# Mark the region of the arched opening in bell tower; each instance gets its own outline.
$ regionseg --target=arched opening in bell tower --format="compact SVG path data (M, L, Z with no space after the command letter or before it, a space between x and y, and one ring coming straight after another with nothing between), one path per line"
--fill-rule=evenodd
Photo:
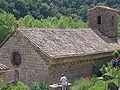
M101 16L98 16L97 19L97 24L101 24Z

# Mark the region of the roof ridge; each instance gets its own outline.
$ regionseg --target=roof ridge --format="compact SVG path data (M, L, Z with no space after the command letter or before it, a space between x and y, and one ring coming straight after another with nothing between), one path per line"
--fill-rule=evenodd
M74 31L73 30L77 31L82 30L93 30L90 28L84 28L72 29L71 28L69 29L70 28L66 29L56 28L27 28L21 27L23 28L20 27L16 29L19 31L24 31L22 30L27 31L31 31L35 30L34 31L39 30L43 31L41 30L50 31L57 31L55 30L64 31L72 31L70 30Z
M119 11L119 10L111 8L107 6L96 6L98 7L90 8L89 11L97 8L102 8L110 10L117 12Z

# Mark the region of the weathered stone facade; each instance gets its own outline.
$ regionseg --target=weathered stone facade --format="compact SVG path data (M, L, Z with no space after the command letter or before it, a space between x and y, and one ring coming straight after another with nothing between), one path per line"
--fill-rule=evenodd
M10 82L15 80L14 75L15 77L14 73L15 75L14 71L17 70L19 73L19 80L27 84L27 85L31 85L33 83L39 82L39 80L43 80L47 81L48 79L48 67L45 63L45 62L41 57L35 50L33 47L25 37L20 34L17 33L17 32L12 36L11 36L7 42L0 48L0 53L3 55L0 55L0 62L9 67L10 67L11 71L9 72L8 72L6 81L9 82ZM20 65L16 67L12 65L11 61L12 57L11 57L13 52L17 52L21 55L22 61L22 63Z
M16 80L19 80L27 84L27 85L31 85L40 81L40 80L44 80L48 83L58 83L60 77L63 72L68 78L70 82L71 82L82 77L91 75L94 73L98 73L94 70L94 66L98 68L99 68L108 61L112 60L113 59L112 54L112 52L116 49L120 48L120 41L114 42L114 40L108 37L114 37L116 36L117 22L116 11L114 11L107 9L108 10L101 8L98 11L98 8L91 10L90 11L90 25L92 29L88 28L89 29L70 29L72 30L66 29L65 30L59 29L48 29L26 28L19 28L12 33L11 36L6 39L0 46L0 63L2 63L10 68L11 70L7 75L6 81L9 82ZM21 63L17 61L17 65L13 65L12 61L14 61L12 56L14 52L16 52L20 54L16 57L14 57L15 61L17 60L21 60ZM100 20L101 25L95 24L97 23L96 19L100 14L101 18ZM112 22L114 26L112 27L110 26L111 20L111 16L114 16L114 22ZM98 30L98 33L94 32L94 28ZM110 17L104 17L108 15L109 13ZM100 30L101 33L99 33Z
M71 57L62 58L58 58L54 60L57 61L56 63L52 64L49 68L49 74L51 78L50 79L52 80L49 80L53 82L51 83L55 83L59 82L59 77L61 77L61 74L64 73L68 78L69 82L73 82L75 80L79 79L81 77L90 76L94 74L92 73L97 74L96 69L102 68L100 67L107 62L111 61L114 58L111 55L111 53L106 53L108 54L97 55L85 56L81 57L77 57L69 58Z
M117 18L118 20L117 16L117 12L119 11L109 8L110 7L98 6L100 7L93 8L89 10L89 25L92 29L96 29L100 31L103 35L105 35L109 37L113 37L112 38L117 36Z
M106 54L83 56L72 57L58 58L54 58L51 63L51 64L48 65L48 64L34 48L29 42L29 40L18 32L15 32L9 39L0 49L0 51L2 54L0 57L0 62L6 65L11 68L11 72L10 70L7 74L6 82L10 82L15 80L15 72L13 71L17 70L19 73L19 80L27 84L27 85L31 85L40 81L40 80L44 80L48 83L56 83L58 82L61 75L63 73L68 77L70 82L72 82L75 80L80 78L80 77L92 75L93 67L94 66L100 67L108 61L109 61L112 59L111 54L111 52ZM11 62L13 52L18 52L21 56L22 59L22 63L18 66L13 66Z

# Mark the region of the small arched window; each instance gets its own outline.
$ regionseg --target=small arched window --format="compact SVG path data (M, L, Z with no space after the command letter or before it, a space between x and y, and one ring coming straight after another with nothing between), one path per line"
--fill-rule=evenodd
M97 19L97 24L101 24L101 16L98 16Z
M18 52L14 52L12 55L12 60L11 61L14 66L17 66L21 64L21 56Z
M111 26L112 25L113 27L114 23L114 16L112 16Z

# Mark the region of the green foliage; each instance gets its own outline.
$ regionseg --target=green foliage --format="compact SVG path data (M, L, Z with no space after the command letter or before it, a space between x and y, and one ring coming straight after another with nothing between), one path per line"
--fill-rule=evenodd
M33 18L32 16L28 15L23 18L19 19L19 23L21 27L29 27L44 28L87 28L88 26L89 25L81 20L79 20L76 18L69 17L61 16L59 19L55 17L52 17L45 19L38 20Z
M87 89L93 85L93 83L89 80L87 80L82 78L79 80L74 82L74 84L71 88L71 90L89 90Z
M76 18L62 16L59 18L54 17L50 17L46 19L40 19L42 20L34 19L32 16L28 15L23 18L20 18L18 21L18 22L20 25L20 27L28 27L43 28L86 28L88 27L88 23L83 22L83 21ZM13 25L17 22L15 18L12 14L6 13L6 12L1 10L0 17L0 43L4 41L13 30Z
M112 70L113 69L112 66L112 62L113 61L109 62L105 65L104 64L100 70L102 73L103 74L104 74Z
M96 82L94 86L90 87L88 90L109 90L107 88L105 89L105 82L103 81L98 81L100 82Z
M26 85L21 82L19 82L15 85L9 84L10 85L5 85L0 87L0 90L28 90L29 89Z
M116 88L118 87L117 84L118 86L117 81L117 79L111 79L113 80L104 81L100 81L96 82L94 86L91 87L87 90L110 90L108 89L113 90L117 90L119 89L115 89ZM114 89L110 89L110 88L115 88Z
M7 85L0 87L0 90L12 90L13 86L11 85Z
M118 90L118 86L112 82L113 83L109 83L108 86L109 89L110 87L110 90Z
M115 50L120 54L120 49Z
M28 90L28 88L24 83L20 82L18 82L16 86L14 86L12 90Z
M113 56L117 58L119 55L119 54L116 50L114 53L113 51Z
M120 49L117 50L116 49L113 53L113 55L116 59L119 55L120 57Z
M115 69L113 68L107 73L112 76L117 76L120 71L119 69Z
M0 90L49 90L48 87L48 85L43 81L41 81L37 84L35 84L30 87L30 88L23 83L22 82L18 82L18 83L14 85L15 84L9 84L1 86L0 85Z
M120 7L120 1L118 0L0 0L0 9L1 7L4 11L9 12L13 14L14 14L14 16L18 19L27 15L30 15L36 19L41 19L51 17L58 17L62 15L63 16L68 16L75 17L80 19L82 16L82 20L85 21L87 21L88 13L88 9L99 5L103 5L108 6L113 8L117 8L119 11Z
M90 88L90 90L99 90L99 88L101 88L101 90L102 90L102 88L108 88L108 85L110 85L110 83L114 83L112 84L114 87L118 87L119 82L118 82L119 79L118 77L120 76L120 69L119 68L114 68L112 67L112 61L108 63L107 63L107 65L103 65L103 67L100 70L105 72L103 72L103 78L104 78L104 81L101 82L101 83L103 83L103 86L102 85L99 87L99 85L96 84L96 85ZM106 84L106 87L105 86L104 84ZM100 82L100 81L99 81ZM114 84L114 85L113 84ZM115 85L116 85L116 86ZM98 89L97 89L98 88ZM115 90L115 89L114 90Z
M1 79L0 77L0 83L4 82L3 81L2 77Z
M15 17L11 14L5 12L1 10L0 9L1 14L0 12L0 44L4 39L5 41L5 39L13 30L13 26L16 21Z
M1 11L0 9L0 43L11 33L13 29L13 25L16 21L15 17L19 20L20 26L21 27L27 27L46 28L87 28L88 26L88 21L87 23L88 15L88 9L91 8L95 7L99 5L103 5L118 9L119 11L120 7L120 2L115 0L109 0L105 1L101 0L64 0L56 1L58 0L0 0L0 8L4 10L4 11ZM119 15L118 28L118 37L120 37L120 17ZM117 53L113 54L117 57ZM5 10L7 12L4 12ZM13 14L8 14L11 13Z
M30 90L48 90L48 86L44 81L40 81L38 84L32 85L32 86Z

